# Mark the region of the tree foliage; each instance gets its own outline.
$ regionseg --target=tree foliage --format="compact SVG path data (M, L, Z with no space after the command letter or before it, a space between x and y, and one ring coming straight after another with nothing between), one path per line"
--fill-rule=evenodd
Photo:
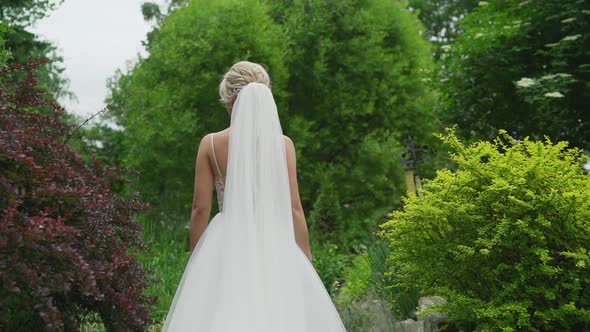
M79 330L80 320L90 312L98 313L109 330L143 330L150 323L149 310L155 299L142 294L148 284L147 271L142 268L130 251L147 250L139 236L140 228L133 216L146 207L135 197L126 201L111 190L112 184L126 180L122 170L101 167L100 163L87 164L62 141L71 134L72 127L62 121L63 110L38 88L34 71L36 64L21 65L13 63L0 70L0 331L34 331ZM14 82L11 78L14 71L25 71L25 79ZM46 112L31 112L43 108Z
M9 29L8 25L4 22L0 22L0 68L4 67L10 59L10 54L8 50L6 48L6 42L5 35L6 33Z
M21 26L25 25L29 25L35 22L35 21L44 17L51 11L57 8L64 0L3 0L0 4L0 21L8 22L12 25L17 25Z
M283 94L286 72L283 60L287 47L283 31L266 16L266 8L255 1L239 1L201 2L195 1L173 12L154 35L149 47L150 57L141 60L128 73L122 73L111 82L111 97L109 101L109 109L116 123L124 128L121 144L124 150L122 163L130 168L140 170L139 189L148 201L156 204L158 211L166 214L171 218L188 219L192 195L196 151L201 137L209 132L223 129L228 124L229 118L216 93L222 74L234 63L244 58L264 64L274 79L273 91L279 99Z
M63 58L59 53L56 47L50 42L41 40L35 34L28 32L25 28L18 26L14 26L5 32L6 43L6 47L9 51L11 56L11 61L18 63L25 63L31 61L39 62L43 60L42 65L37 70L37 78L40 88L48 92L50 96L56 100L61 97L68 97L73 98L73 94L68 90L69 86L69 80L63 76L63 72L66 68L62 66ZM25 79L23 73L11 73L14 75L13 80Z
M432 65L428 44L420 34L421 25L415 16L402 3L393 1L350 0L346 1L304 1L282 2L274 7L272 13L276 21L282 22L289 34L292 52L289 57L288 113L284 121L285 130L295 139L299 154L299 171L304 204L310 212L312 235L316 240L337 242L343 249L359 242L368 242L372 230L381 217L396 204L403 190L399 160L401 144L409 134L424 142L433 126L431 95L425 83Z
M441 138L451 146L451 158L457 165L457 171L445 169L438 171L436 178L424 184L423 198L408 197L403 211L394 212L391 220L383 225L385 238L389 240L391 249L390 270L395 285L411 288L418 287L423 295L433 294L445 296L449 302L441 309L449 312L451 319L463 324L476 323L480 331L581 331L590 328L590 295L587 282L590 278L590 254L587 247L590 242L590 177L580 166L583 161L580 149L567 149L567 142L516 140L504 133L493 142L481 141L465 147L451 131Z
M285 133L294 139L297 150L302 199L309 216L314 240L335 242L342 248L349 248L355 242L368 241L371 231L383 215L395 205L403 190L399 161L400 143L408 134L424 139L432 126L432 97L426 86L427 75L432 66L428 43L419 34L420 25L416 17L400 3L387 1L349 0L345 1L269 1L267 5L252 2L220 1L194 1L173 11L162 23L151 39L149 46L150 56L112 81L110 108L118 124L124 127L124 164L141 172L140 189L148 195L148 200L157 203L163 213L187 216L191 200L194 156L198 140L208 132L221 129L228 124L228 118L217 99L217 86L224 72L236 61L246 59L261 63L269 69Z
M578 147L590 147L590 114L587 109L590 104L590 52L590 2L570 0L528 1L503 0L499 1L482 2L478 9L461 21L460 25L465 31L444 55L440 84L444 102L442 116L446 123L459 125L461 135L490 139L499 128L505 128L515 137L529 136L539 138L547 135L556 140L566 140Z
M9 29L1 29L0 33L5 41L5 48L10 56L10 60L20 64L32 61L43 64L37 68L36 76L40 87L55 99L62 97L74 98L73 94L68 90L69 82L63 75L64 68L62 64L63 60L56 47L52 43L42 40L37 36L26 29L37 20L42 18L61 4L62 0L5 0L0 5L0 22ZM25 79L26 75L20 72L11 72L14 81Z

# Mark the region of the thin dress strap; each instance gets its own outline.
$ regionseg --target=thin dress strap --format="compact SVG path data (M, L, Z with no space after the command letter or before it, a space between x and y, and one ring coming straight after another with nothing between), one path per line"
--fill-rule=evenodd
M219 176L222 177L221 171L220 171L216 157L214 146L214 133L212 133L211 136L211 143L213 154L215 165L217 169Z

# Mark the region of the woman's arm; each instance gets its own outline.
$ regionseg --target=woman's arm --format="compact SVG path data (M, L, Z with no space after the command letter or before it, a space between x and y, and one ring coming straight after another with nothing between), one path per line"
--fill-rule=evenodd
M293 217L295 236L297 243L309 259L312 262L312 255L310 247L309 235L304 212L300 199L298 187L296 168L296 156L294 144L291 139L285 136L287 161L289 180L291 197L291 201Z
M210 144L208 144L209 136L208 134L201 140L196 159L194 189L194 195L192 205L190 228L190 252L191 254L206 228L207 227L210 214L212 201L213 175L209 161L209 156Z

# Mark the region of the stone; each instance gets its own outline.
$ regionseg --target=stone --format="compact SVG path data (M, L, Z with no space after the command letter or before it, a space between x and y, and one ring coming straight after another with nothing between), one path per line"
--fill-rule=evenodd
M424 327L424 322L422 321L417 321L408 318L404 321L396 322L394 326L394 330L392 331L399 332L425 332Z
M425 297L420 297L418 301L418 306L420 310L428 308L436 304L441 304L446 303L445 299L439 296L423 296Z
M424 332L433 332L440 326L438 325L444 322L448 322L448 315L441 313L432 313L427 315L426 315L424 319Z
M448 321L448 315L441 313L434 312L428 314L424 316L423 322L424 332L432 332L436 330L441 323ZM423 297L419 298L418 303L418 309L423 310L432 307L433 305L442 304L446 302L446 300L439 296L431 296L427 297Z

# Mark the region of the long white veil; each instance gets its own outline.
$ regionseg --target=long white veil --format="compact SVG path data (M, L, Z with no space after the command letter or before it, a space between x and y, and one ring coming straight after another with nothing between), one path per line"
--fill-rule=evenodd
M242 230L244 235L253 236L259 235L261 240L270 240L283 243L294 238L289 185L283 135L276 106L271 91L266 85L259 83L250 83L239 93L233 108L231 116L228 162L224 200L224 212L230 222L236 222ZM273 245L273 243L264 243L264 245Z
M232 224L228 229L232 234L234 249L242 255L247 255L243 259L249 266L242 266L242 272L248 272L249 277L259 279L246 284L257 286L249 300L255 299L273 304L268 309L278 314L286 312L275 306L288 300L297 300L301 295L289 294L289 279L294 277L294 273L286 273L283 262L295 253L291 246L295 245L285 151L284 140L276 106L271 91L265 84L252 83L242 88L234 104L231 117L228 162L224 200L224 221ZM278 322L289 321L289 317L272 317ZM299 306L289 304L288 308L296 308ZM294 316L303 316L294 312ZM280 297L275 300L271 297Z
M268 326L259 326L260 331L304 331L305 321L303 295L300 290L300 281L293 265L297 251L294 235L291 205L284 140L276 106L271 91L266 85L259 83L250 83L240 91L232 109L231 118L227 172L223 205L224 222L229 224L225 229L228 233L228 259L234 265L236 276L227 276L236 281L236 285L225 289L224 292L237 292L232 294L227 294L238 310L256 309L248 314L249 319ZM235 303L235 293L244 293L244 303ZM245 286L251 289L237 289ZM266 312L258 309L265 308Z
M241 89L234 104L231 116L228 163L222 212L211 221L191 255L162 331L238 331L259 332L344 331L344 327L320 279L309 261L295 241L284 140L276 106L270 89L265 84L251 83Z

